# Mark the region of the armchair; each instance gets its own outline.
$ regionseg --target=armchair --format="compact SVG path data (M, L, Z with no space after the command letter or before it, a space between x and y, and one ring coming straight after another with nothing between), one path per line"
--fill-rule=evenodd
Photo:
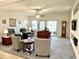
M36 38L35 41L35 48L36 56L40 55L41 56L46 56L50 57L50 48L51 40L50 39L40 38Z
M45 30L37 32L37 38L35 40L35 48L36 56L41 55L42 56L46 56L50 57L50 49L51 41L50 37L51 33L49 31Z
M28 34L27 33L23 33L21 36L21 39L28 39Z
M20 41L21 38L18 36L11 35L13 36L11 36L12 38L12 45L15 50L20 51L23 47L23 45Z
M25 28L22 28L21 27L20 32L25 33L26 31L26 29Z

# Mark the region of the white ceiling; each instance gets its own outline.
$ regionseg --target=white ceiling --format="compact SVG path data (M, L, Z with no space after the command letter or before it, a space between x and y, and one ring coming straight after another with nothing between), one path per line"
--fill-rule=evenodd
M23 12L28 14L31 15L35 14L35 9L39 9L39 13L42 14L50 13L53 12L51 13L60 12L65 12L70 11L73 6L73 4L74 4L76 0L0 0L0 10L12 12Z

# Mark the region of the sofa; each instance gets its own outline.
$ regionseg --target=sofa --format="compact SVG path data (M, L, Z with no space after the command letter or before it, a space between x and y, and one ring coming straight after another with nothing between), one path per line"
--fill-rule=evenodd
M37 37L40 38L50 38L51 36L51 32L47 31L48 30L44 30L42 31L38 31L37 33Z

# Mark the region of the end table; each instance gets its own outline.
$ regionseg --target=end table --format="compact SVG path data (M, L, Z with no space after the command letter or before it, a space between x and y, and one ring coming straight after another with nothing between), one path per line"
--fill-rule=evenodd
M11 45L12 43L11 37L9 36L2 36L2 44L5 45Z

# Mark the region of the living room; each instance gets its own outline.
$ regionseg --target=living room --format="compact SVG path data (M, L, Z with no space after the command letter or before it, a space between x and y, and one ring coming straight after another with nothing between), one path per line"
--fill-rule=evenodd
M39 2L37 1L36 0L31 2L32 1L20 0L12 0L10 1L5 1L5 4L2 0L0 3L1 3L0 6L1 6L0 9L1 7L0 12L0 28L1 26L0 33L0 45L1 49L0 49L1 51L5 51L10 53L13 54L29 59L45 59L43 58L48 59L63 59L64 57L66 58L67 56L67 59L75 59L74 51L73 51L69 38L70 40L71 33L70 35L71 31L70 28L71 26L71 22L70 24L71 18L71 11L73 7L73 9L75 8L74 5L77 4L78 1L73 0L72 2L72 0L68 1L68 0L67 1L63 0L59 1L55 0L57 1L53 0L55 1L50 0L49 3L47 0L45 1L38 1L41 2L37 4L36 2ZM34 36L33 36L34 38L38 36L36 35L37 33L38 32L45 29L46 26L47 28L51 33L52 34L51 37L51 42L50 46L51 50L49 49L51 53L50 54L50 58L46 57L38 56L37 57L34 50L34 52L30 54L27 52L23 53L23 50L22 50L19 52L13 49L13 45L12 47L13 42L9 45L7 46L3 44L2 43L2 38L5 34L5 30L12 29L14 29L16 35L21 35L22 33L20 31L21 28L25 28L27 33L28 32L31 30L35 31L34 32ZM37 15L39 15L39 18L36 18ZM65 33L65 34L62 33L66 32ZM55 35L55 36L53 35L54 33ZM65 54L65 55L62 54L66 53ZM43 4L45 3L46 5ZM55 24L53 23L56 22ZM34 48L36 48L35 46ZM63 52L62 50L63 48ZM60 4L57 4L58 3ZM51 5L53 6L50 6ZM77 8L78 10L78 7ZM53 9L54 8L56 9ZM66 46L67 45L69 46Z

